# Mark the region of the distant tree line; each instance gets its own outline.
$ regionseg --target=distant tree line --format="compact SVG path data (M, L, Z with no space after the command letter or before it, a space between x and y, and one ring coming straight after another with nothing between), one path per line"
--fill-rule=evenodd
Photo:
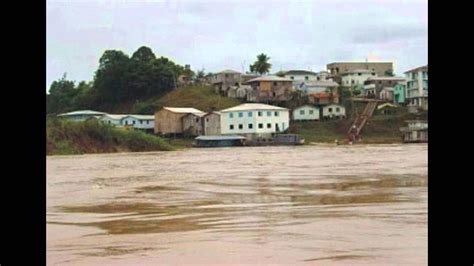
M155 97L159 97L174 89L176 86L177 79L180 75L185 74L192 78L197 77L191 70L177 64L165 57L161 57L157 58L153 52L149 47L143 46L133 53L131 57L119 50L106 50L100 58L98 67L91 82L81 81L76 86L75 82L68 80L66 74L60 79L52 83L50 87L49 92L46 96L47 114L55 114L80 109L95 109L103 111L113 111L116 106L125 103L133 103ZM198 72L199 77L204 77L204 72Z

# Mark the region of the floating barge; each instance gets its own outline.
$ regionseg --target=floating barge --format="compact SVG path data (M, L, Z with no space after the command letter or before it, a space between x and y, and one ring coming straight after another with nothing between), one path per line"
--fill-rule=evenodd
M223 136L217 135L215 136L199 136L195 138L195 142L194 146L197 147L219 147L240 146L244 146L245 144L246 138L242 136L234 135L236 136Z
M219 147L242 146L256 146L279 145L300 145L304 144L304 139L295 134L278 134L273 136L264 138L264 137L251 138L247 139L246 137L237 135L225 136L226 135L206 136L199 136L195 138L194 147Z
M402 133L403 142L406 143L424 143L428 142L428 122L425 120L410 120L406 121L408 123L408 127L403 127L399 129Z

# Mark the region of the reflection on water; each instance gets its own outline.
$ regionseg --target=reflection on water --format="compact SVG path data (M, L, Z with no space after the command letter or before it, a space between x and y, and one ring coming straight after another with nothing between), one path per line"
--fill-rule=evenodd
M107 263L133 265L147 263L195 264L200 263L282 263L287 264L330 263L334 264L367 263L398 264L403 263L426 264L427 248L427 145L376 145L372 146L326 146L195 149L171 152L47 157L48 192L47 204L48 234L48 263L100 264Z

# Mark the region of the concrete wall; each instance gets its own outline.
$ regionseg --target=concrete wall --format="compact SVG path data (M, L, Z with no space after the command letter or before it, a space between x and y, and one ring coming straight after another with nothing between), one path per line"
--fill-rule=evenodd
M293 113L293 120L319 120L319 109L315 107L311 106L300 106L302 107L295 108L292 113Z
M155 113L155 131L154 129L155 134L159 133L164 134L177 133L175 134L182 133L183 126L181 118L187 114L185 113L175 113L164 109L161 110Z
M375 75L373 75L370 73L359 73L362 75L358 75L358 73L350 73L352 74L347 74L341 77L341 85L347 87L351 87L355 85L363 85L366 80L370 77L375 77Z
M221 120L220 115L215 113L211 113L203 117L204 131L204 135L220 135L221 133Z
M293 79L291 80L298 81L316 81L318 76L317 74L311 74L307 73L309 74L287 74L283 75L284 78Z
M228 112L222 112L220 117L221 123L221 134L241 134L264 133L273 133L277 132L277 125L280 132L286 130L289 126L289 110L277 110L279 111L271 110L254 110L252 111ZM263 128L258 128L260 123ZM229 129L231 125L233 125L233 129ZM243 128L238 128L240 124ZM238 116L240 112L242 116ZM248 126L251 125L251 128ZM269 124L269 128L267 124Z
M183 126L183 133L189 134L195 136L202 135L203 133L203 129L202 118L196 115L192 114L188 114L188 115L183 116L182 120Z
M273 101L284 101L288 100L291 94L292 88L292 81L257 81L250 84L252 88L256 90L256 102Z
M386 76L385 72L389 70L393 70L393 63L389 62L343 62L337 63L327 64L327 68L331 75L335 75L340 77L341 75L350 71L358 69L362 69L373 70L379 76Z
M337 116L335 117L342 116L346 116L346 114L345 107L344 107L340 105L326 105L328 106L324 106L322 110L322 117L330 117Z

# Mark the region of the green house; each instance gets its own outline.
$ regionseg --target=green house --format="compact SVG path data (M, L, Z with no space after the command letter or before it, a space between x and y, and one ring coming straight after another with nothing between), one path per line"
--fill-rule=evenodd
M393 88L393 93L394 97L393 97L395 105L396 104L405 104L406 96L405 91L406 93L406 85L402 83L397 83Z

